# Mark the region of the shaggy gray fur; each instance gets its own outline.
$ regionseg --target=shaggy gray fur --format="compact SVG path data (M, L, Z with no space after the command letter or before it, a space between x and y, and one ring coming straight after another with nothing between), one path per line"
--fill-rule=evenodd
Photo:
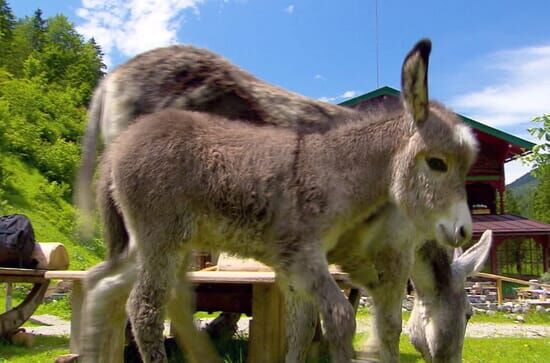
M149 135L159 135L152 131L167 128L159 126L161 122L168 121L174 126L182 120L192 119L210 133L220 133L223 140L210 149L214 150L197 159L201 168L205 168L210 176L219 174L224 176L209 185L206 191L209 200L213 195L214 205L204 204L204 199L190 204L202 204L208 215L212 212L232 221L225 227L216 226L218 238L227 233L227 237L237 236L243 238L233 250L241 254L248 254L272 265L279 271L284 271L287 263L281 257L292 257L296 253L300 256L300 249L303 241L298 242L295 236L297 230L303 233L309 229L307 221L315 221L317 232L310 235L324 240L324 250L349 251L350 257L331 254L331 259L343 263L346 270L352 272L352 276L363 285L373 289L381 283L380 272L385 271L385 280L394 276L399 288L410 271L411 252L414 240L403 251L390 248L395 235L384 236L384 231L392 228L388 223L396 215L404 221L411 220L416 221L413 233L423 231L430 220L422 218L444 212L453 199L464 198L463 184L450 181L465 174L475 153L471 145L456 137L455 127L459 124L454 115L437 105L432 104L429 118L428 112L410 112L417 120L418 132L404 110L394 110L390 113L385 113L386 120L357 121L353 119L366 116L347 110L341 113L347 117L338 118L332 115L343 126L328 128L322 125L316 131L312 127L298 128L293 132L268 128L263 129L252 128L204 115L175 117L173 113L165 114L159 122L157 114L141 123L157 120L154 130L131 131L140 135L118 148L125 150L126 155L134 155L126 147L132 148L132 141L146 149L145 141L140 138L155 140L156 147L169 140L169 145L177 145L175 138L193 139L193 133L186 129L180 130L181 134L164 139L160 137L155 138ZM125 240L123 233L125 229L113 206L114 198L109 189L112 181L103 179L99 194L100 206L107 225L107 234L112 233L115 239L107 238L113 245L111 259L116 260L126 249L119 243ZM452 156L453 169L443 181L431 182L426 170L409 170L413 166L422 168L423 159L419 161L410 157L421 155L429 150ZM266 225L268 235L282 241L274 245L286 248L285 255L262 250L257 245L256 235L266 235ZM413 111L414 105L427 106L427 92L406 102ZM406 195L410 188L415 188L414 180L427 187L427 193L415 193L414 199ZM243 179L240 173L234 173L242 166L252 167L243 175L253 175L250 170L262 174L261 178ZM184 179L201 186L202 180L197 179L202 173L192 173ZM275 222L288 212L297 213L295 220ZM277 162L269 166L277 170L284 170L278 180L277 173L265 168L265 160ZM387 330L397 331L397 343L401 320L398 326L394 323L383 323ZM255 147L262 151L251 155L237 153ZM151 158L148 162L158 168L167 162ZM240 223L251 223L259 225L254 227L252 232L242 228ZM277 236L273 231L280 233L286 229L294 230L282 234L290 234L291 238ZM135 200L128 203L140 210L146 207ZM395 334L393 334L390 355L395 355ZM226 157L235 153L240 156L238 162L230 158L228 163ZM397 244L409 242L408 238L395 238ZM235 133L241 135L234 146L231 140ZM127 182L138 187L137 179L130 177ZM285 195L285 198L273 198L261 199L269 195ZM388 168L394 168L393 172L372 175ZM173 186L168 180L160 178L159 183ZM243 137L254 142L241 145ZM350 233L359 235L360 239L348 238ZM214 122L220 125L210 127L204 122ZM308 149L315 149L314 156L308 156ZM253 241L250 246L240 243L246 240ZM200 198L200 193L192 192L193 198ZM433 238L433 232L426 231L426 236ZM230 199L226 201L224 192L229 192ZM326 105L331 109L341 109L337 106ZM394 274L391 267L393 263L397 264ZM255 139L266 133L271 135L263 138ZM385 229L378 229L377 225L387 225ZM147 188L147 196L155 188ZM414 58L417 54L413 51L409 56ZM287 283L292 292L296 288ZM107 174L112 165L106 165ZM321 166L311 167L319 161ZM213 224L209 216L207 225ZM223 248L231 250L224 242ZM163 153L156 156L165 159ZM383 301L376 306L387 305ZM404 90L405 96L412 93ZM390 199L383 196L393 194ZM233 231L235 224L239 232ZM413 91L416 87L406 86ZM366 171L362 165L369 165ZM140 186L143 180L139 174ZM283 211L273 212L281 207ZM365 246L369 246L370 250L365 251ZM125 166L131 166L132 162L128 162ZM359 180L364 185L356 185ZM132 287L129 281L125 286ZM343 233L347 238L340 238ZM365 271L372 266L372 271ZM167 188L156 185L163 190ZM193 229L189 234L198 231ZM272 137L278 137L275 142ZM337 248L332 248L337 242ZM441 193L436 190L442 188Z

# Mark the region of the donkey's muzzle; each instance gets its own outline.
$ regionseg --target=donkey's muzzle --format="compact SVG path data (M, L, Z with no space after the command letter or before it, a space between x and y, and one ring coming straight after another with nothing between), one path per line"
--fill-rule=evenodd
M436 233L436 237L438 241L455 248L464 244L470 240L472 236L472 221L468 206L467 206L466 202L458 202L451 207L448 214L450 217L440 219L437 224Z

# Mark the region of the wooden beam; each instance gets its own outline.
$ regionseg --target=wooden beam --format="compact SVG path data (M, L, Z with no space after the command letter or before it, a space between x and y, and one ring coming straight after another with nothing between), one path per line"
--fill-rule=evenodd
M546 288L550 288L550 284L538 283L531 283L528 281L523 280L504 276L486 273L480 272L479 272L475 274L475 276L496 280L500 280L519 284L526 285L535 285L540 286Z
M502 281L501 279L497 279L496 281L497 293L497 301L498 305L502 305L503 301L503 294L502 285Z
M286 340L285 327L285 317L283 297L276 284L264 285L266 284L255 284L253 287L253 295L252 308L253 318L250 322L249 349L247 363L282 363L285 359L286 348L285 344Z
M71 315L70 336L70 353L78 354L80 345L79 342L79 338L81 330L81 321L82 309L84 298L84 294L82 284L80 280L74 280L73 282L71 294L71 307L72 311Z

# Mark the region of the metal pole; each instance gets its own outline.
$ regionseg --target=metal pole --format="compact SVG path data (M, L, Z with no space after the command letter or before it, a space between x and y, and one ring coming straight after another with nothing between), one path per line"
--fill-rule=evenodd
M376 83L378 89L379 87L379 43L378 22L378 0L375 0L375 29L376 49Z

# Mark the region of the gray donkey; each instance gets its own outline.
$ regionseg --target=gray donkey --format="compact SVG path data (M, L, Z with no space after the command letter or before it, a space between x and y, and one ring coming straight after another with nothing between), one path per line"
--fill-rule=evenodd
M371 167L376 166L375 160L371 159L366 151L370 151L373 146L376 151L390 151L398 154L396 158L392 157L389 159L398 160L397 165L408 157L408 165L403 165L405 170L395 170L388 175L388 171L382 172L383 176L391 180L390 184L394 187L382 192L382 196L369 200L366 199L372 198L372 190L367 191L360 186L352 183L347 185L349 187L353 185L353 190L340 190L343 188L336 188L336 190L344 199L337 198L338 202L334 200L327 195L323 195L323 189L327 190L326 184L321 188L315 184L315 179L324 173L319 170L313 168L316 172L313 178L302 177L305 181L297 182L301 178L292 177L291 179L296 181L296 186L289 182L288 188L292 187L297 189L297 191L303 190L302 196L305 200L300 201L300 193L292 192L291 194L298 197L293 201L294 205L298 207L297 210L306 211L321 218L318 221L332 220L336 227L328 228L327 226L321 228L326 232L322 234L325 241L326 250L330 249L330 245L334 245L334 239L340 235L347 229L357 228L356 221L367 218L367 220L376 215L387 206L389 202L392 207L398 206L399 213L402 213L413 221L416 228L420 231L428 230L426 236L434 235L453 245L458 240L460 241L466 237L468 229L468 220L463 225L459 223L456 229L456 223L451 219L453 228L449 231L449 225L436 222L437 228L435 232L429 230L434 227L429 225L435 221L429 217L445 215L455 217L459 220L464 219L464 213L460 213L456 216L456 210L462 211L463 208L454 208L455 210L449 214L444 209L454 201L459 200L463 201L463 185L457 187L459 183L449 184L454 186L450 190L446 190L445 198L435 195L429 196L430 192L435 192L441 181L447 178L452 179L460 176L465 173L475 154L471 135L469 135L467 129L456 121L451 114L442 108L436 105L431 105L431 113L428 117L427 91L425 85L427 66L427 59L426 44L422 43L411 52L406 61L404 67L404 93L407 106L406 110L411 113L395 112L387 121L372 121L368 122L363 120L355 121L350 117L351 120L344 120L343 125L338 127L328 128L321 127L319 133L314 133L307 129L311 134L297 132L293 134L296 142L296 150L293 154L299 166L307 160L312 161L307 158L305 160L300 157L301 150L306 151L310 145L315 150L315 145L332 146L339 145L343 142L342 147L347 146L345 140L351 141L354 151L348 150L352 154L345 153L345 156L350 157L350 164L347 172L351 171L352 176L360 175L365 172L351 164L360 160L369 161ZM401 132L400 137L406 137L395 145L390 145L384 150L385 146L380 143L373 142L374 145L365 146L360 144L364 132L368 132L375 142L380 132L388 132L389 129ZM411 188L410 184L402 182L410 175L415 175L419 181L428 186L427 193L415 193L415 196L407 196L408 188ZM428 219L420 218L422 221L415 219L411 212L417 206L419 211L426 205L419 205L423 202L435 207L435 210L429 211L424 210L424 216L429 216ZM238 250L242 254L248 254L261 260L266 261L277 267L277 261L270 261L266 256L256 255L256 247L252 250ZM325 164L328 160L337 164L332 165L332 170L336 171L341 170L334 159L334 156L321 153L314 158L325 159L320 164ZM359 193L360 199L356 200L352 203L348 201L352 205L346 205L346 195L350 192ZM438 136L438 142L448 141L448 145L436 143L436 145L430 145L425 140L431 138L434 134ZM436 146L438 157L430 157L429 153L432 152L431 146ZM422 152L427 152L429 155L422 155L419 160L414 160L409 153L416 156ZM327 212L323 210L327 205L337 209L338 212ZM434 128L435 131L426 132L422 132L426 124L432 124L428 129ZM314 207L308 207L309 200L321 199L321 204L317 201L313 202ZM281 190L277 190L277 194L288 194L288 190L284 188ZM282 132L281 130L277 131L267 128L270 134L277 134ZM111 212L103 214L108 218L117 215ZM123 275L125 274L121 272L125 268L119 266L117 271ZM439 180L432 181L433 177L430 173L438 176ZM283 275L289 275L285 269L279 271ZM345 356L345 353L339 355L336 349L336 358ZM438 133L443 133L447 136L441 139ZM107 185L110 187L117 182L110 181ZM186 114L182 119L194 118ZM112 254L111 259L116 260L117 258L116 254ZM364 149L357 154L356 147ZM392 163L386 163L385 166L389 166L396 167ZM129 256L130 260L135 252L130 251ZM227 232L235 233L231 228L227 228ZM215 158L222 157L226 153L221 153ZM367 177L374 172L370 171L364 176ZM382 184L382 191L384 188L384 180L381 180ZM222 206L213 206L214 209L224 207ZM326 323L327 321L326 310L324 316ZM152 121L155 117L141 123ZM333 174L334 172L327 174L327 178ZM360 205L359 209L354 205L358 203ZM226 122L222 120L215 120L221 123ZM112 209L113 205L105 204ZM412 120L416 120L416 127L412 121ZM253 198L252 205L257 202ZM281 206L277 205L277 210L280 210ZM321 299L321 306L323 312L323 303ZM117 225L111 223L111 228ZM389 157L385 153L382 157ZM394 123L400 126L395 128ZM258 131L260 134L267 131ZM300 145L307 148L298 148ZM220 163L225 166L225 161ZM361 193L366 193L366 195L361 196ZM447 206L441 201L446 201ZM169 119L171 118L165 115L165 118ZM186 135L178 135L183 138ZM308 183L314 184L308 187ZM268 190L260 190L265 193ZM104 207L104 211L110 209ZM273 219L274 215L267 219ZM350 222L349 216L353 217ZM295 242L290 245L296 246ZM450 118L445 121L441 119ZM304 186L299 184L305 182ZM254 192L254 190L250 190L247 192ZM238 207L242 208L245 206L241 205ZM417 84L424 82L424 85ZM245 127L243 130L250 130ZM350 138L349 133L354 137ZM294 175L294 168L291 174ZM219 164L214 161L214 165ZM285 206L285 211L289 206ZM443 215L438 213L443 211ZM347 222L342 222L343 218ZM273 225L273 223L268 223L268 225ZM254 214L253 209L250 213ZM411 167L416 170L410 170ZM263 193L259 193L255 195L260 195ZM416 206L415 203L421 203ZM410 116L412 119L407 120ZM236 219L240 220L241 216ZM422 138L419 134L423 134ZM447 163L442 159L446 159ZM365 212L361 209L365 208ZM423 215L419 213L417 216ZM288 280L292 281L292 277ZM343 348L339 346L337 349ZM449 180L444 181L449 183ZM379 191L374 191L375 194ZM233 210L236 207L232 206ZM120 228L119 232L123 231ZM424 45L424 52L422 51ZM415 134L417 137L415 141ZM401 181L396 183L399 179ZM326 183L330 185L333 183ZM377 209L380 204L381 207ZM330 215L334 213L337 215ZM331 142L325 143L327 141Z
M440 246L434 241L427 242L417 251L412 273L413 282L416 293L413 310L408 325L411 342L421 353L427 363L457 363L462 362L462 350L465 332L467 323L473 312L464 288L464 284L466 277L480 271L488 257L492 241L492 233L489 229L482 236L480 240L463 254L453 260L453 253L452 249Z

